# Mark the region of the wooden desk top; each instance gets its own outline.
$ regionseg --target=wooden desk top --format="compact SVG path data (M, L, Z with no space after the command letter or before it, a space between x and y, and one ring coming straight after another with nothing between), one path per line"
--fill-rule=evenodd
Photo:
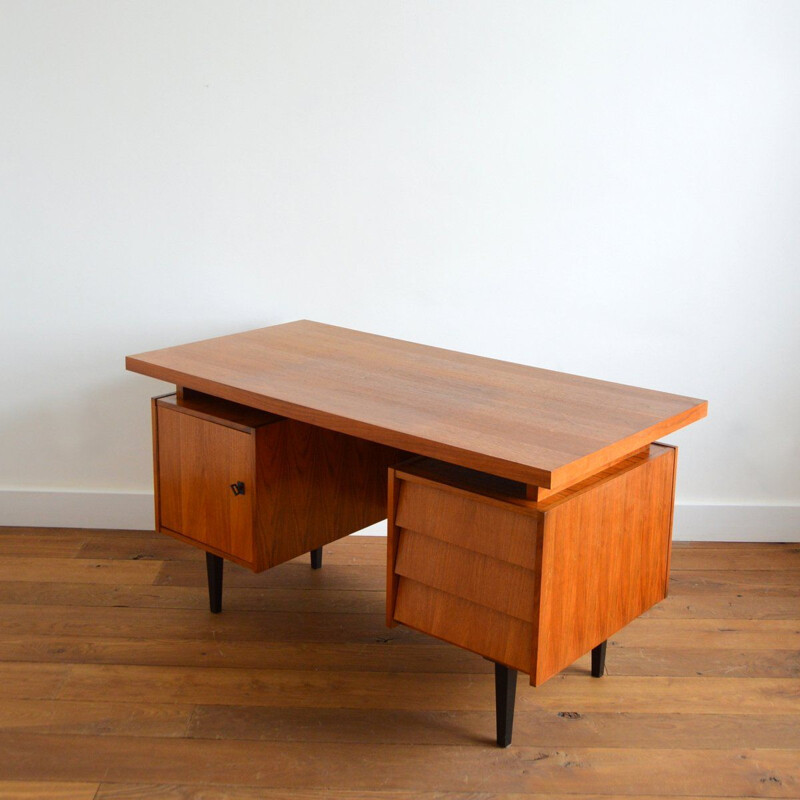
M127 357L126 369L273 413L544 488L559 489L706 415L706 401L485 358L308 321L297 321Z

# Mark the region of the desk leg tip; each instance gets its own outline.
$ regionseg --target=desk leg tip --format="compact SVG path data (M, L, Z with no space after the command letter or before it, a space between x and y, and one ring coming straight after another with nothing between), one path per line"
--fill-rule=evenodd
M512 737L517 675L517 670L511 668L501 664L495 663L495 686L496 708L497 746L504 749L511 744Z
M606 640L592 650L591 657L591 675L596 678L601 678L605 671L605 661L607 645L607 640Z
M224 562L223 558L212 553L206 552L206 559L210 612L216 614L221 613L222 607L222 594L223 566Z

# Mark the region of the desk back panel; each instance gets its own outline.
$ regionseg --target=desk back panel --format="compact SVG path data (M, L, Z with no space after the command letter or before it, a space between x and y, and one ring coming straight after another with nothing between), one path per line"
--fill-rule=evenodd
M259 568L264 569L279 564L385 519L387 514L387 468L409 455L395 449L293 420L284 419L280 424L264 426L256 430L257 480L256 548Z

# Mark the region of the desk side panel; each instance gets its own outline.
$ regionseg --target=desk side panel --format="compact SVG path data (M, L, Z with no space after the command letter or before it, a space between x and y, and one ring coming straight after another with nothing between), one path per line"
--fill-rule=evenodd
M666 573L668 569L673 500L675 453L673 448L652 445L649 457L638 465L552 506L544 515L542 565L538 637L531 683L538 685L608 638L666 596Z
M183 530L182 505L181 447L179 417L174 413L167 411L154 399L153 403L155 478L157 531L165 528L179 532Z
M155 531L160 531L161 527L160 498L159 442L157 397L151 398L151 416L153 467L154 497L154 527Z

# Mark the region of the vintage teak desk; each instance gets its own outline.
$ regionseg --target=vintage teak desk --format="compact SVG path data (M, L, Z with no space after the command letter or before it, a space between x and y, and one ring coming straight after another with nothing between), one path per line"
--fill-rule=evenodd
M458 353L307 321L299 321L127 357L127 369L175 384L175 393L153 399L156 529L206 551L211 611L221 611L223 558L260 571L310 551L313 568L321 566L323 545L388 517L387 622L405 624L495 661L498 745L510 743L517 669L538 686L591 649L593 676L602 676L607 638L667 595L676 463L676 449L655 440L707 415L705 401Z

